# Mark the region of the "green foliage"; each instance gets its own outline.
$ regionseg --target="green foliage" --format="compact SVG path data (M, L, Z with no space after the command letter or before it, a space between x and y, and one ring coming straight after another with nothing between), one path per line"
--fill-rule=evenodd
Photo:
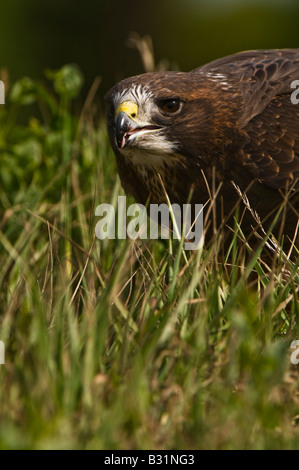
M80 90L83 84L83 78L82 74L80 70L76 64L69 64L71 65L66 65L60 69L55 71L51 70L47 70L46 73L47 78L53 81L53 86L58 95L65 97L69 99L77 97Z
M120 188L113 155L107 139L104 121L95 121L92 106L84 107L80 116L75 116L73 109L82 81L80 72L72 65L57 72L47 72L54 90L27 78L12 86L8 105L1 109L0 122L1 179L0 198L0 339L5 343L6 365L0 365L0 449L46 449L50 448L99 449L269 449L298 448L298 367L290 363L290 342L298 337L298 265L274 259L271 266L249 247L247 256L235 237L225 256L221 252L221 239L216 239L210 248L186 253L179 242L112 240L99 241L93 236L96 223L95 207L103 201L116 205ZM21 111L34 103L34 117L20 125Z

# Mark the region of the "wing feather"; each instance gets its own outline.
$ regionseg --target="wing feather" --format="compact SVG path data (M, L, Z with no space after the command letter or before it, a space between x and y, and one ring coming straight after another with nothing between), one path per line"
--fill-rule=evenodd
M288 184L292 184L299 190L299 106L291 103L291 93L295 90L291 86L292 82L299 79L299 49L284 49L282 50L266 50L248 51L219 59L195 70L190 73L216 73L228 76L231 84L237 89L241 96L241 107L238 125L241 132L246 137L238 155L242 166L247 167L250 172L262 182L268 186L276 189L284 187Z

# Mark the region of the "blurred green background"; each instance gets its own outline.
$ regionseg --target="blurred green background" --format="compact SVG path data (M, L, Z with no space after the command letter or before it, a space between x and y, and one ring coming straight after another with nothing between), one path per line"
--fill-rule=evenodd
M114 157L107 135L102 103L104 93L118 80L144 71L140 54L126 43L130 34L149 35L153 41L156 63L166 60L168 68L188 71L210 60L245 49L299 47L299 0L153 0L149 2L133 0L0 0L0 78L11 84L6 104L0 108L0 339L5 345L6 364L0 368L0 449L251 449L299 449L298 369L290 363L290 343L299 338L298 264L285 263L282 255L263 261L255 238L248 243L238 248L238 229L228 250L223 246L220 229L210 249L184 253L180 240L168 241L94 240L96 206L101 203L116 205L121 190ZM88 91L97 76L102 78L96 97ZM76 63L86 78L81 90L81 74L75 66L63 65ZM45 69L60 70L45 75Z
M0 69L7 68L11 82L23 76L41 79L45 68L58 68L67 63L77 63L82 70L85 78L84 92L88 91L95 77L100 75L102 79L100 90L101 96L118 80L130 75L142 73L144 69L138 53L127 45L127 40L132 30L142 36L147 34L152 37L156 61L167 59L169 68L187 71L213 59L245 49L299 47L299 0L162 0L147 2L136 0L78 0L54 0L43 2L36 0L1 0L0 36Z

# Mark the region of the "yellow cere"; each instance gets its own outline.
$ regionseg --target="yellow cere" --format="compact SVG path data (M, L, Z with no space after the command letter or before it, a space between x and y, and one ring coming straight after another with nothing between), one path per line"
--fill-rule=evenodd
M138 107L135 102L129 101L123 101L118 107L116 111L116 117L121 111L126 113L131 119L134 119L136 116L138 111Z

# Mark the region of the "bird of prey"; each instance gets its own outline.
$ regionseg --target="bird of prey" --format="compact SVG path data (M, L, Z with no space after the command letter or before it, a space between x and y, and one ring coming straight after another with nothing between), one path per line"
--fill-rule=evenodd
M230 216L242 194L241 201L247 208L243 223L244 233L249 233L253 225L252 214L256 214L265 228L269 227L279 207L283 207L281 220L284 225L283 233L292 240L298 222L299 198L299 106L294 99L299 83L299 49L245 51L216 60L187 73L171 71L147 73L125 79L116 84L106 95L108 106L108 132L116 158L120 178L126 193L132 194L139 203L165 203L165 189L172 203L186 204L192 187L192 202L205 204L217 190L217 211L221 218Z

